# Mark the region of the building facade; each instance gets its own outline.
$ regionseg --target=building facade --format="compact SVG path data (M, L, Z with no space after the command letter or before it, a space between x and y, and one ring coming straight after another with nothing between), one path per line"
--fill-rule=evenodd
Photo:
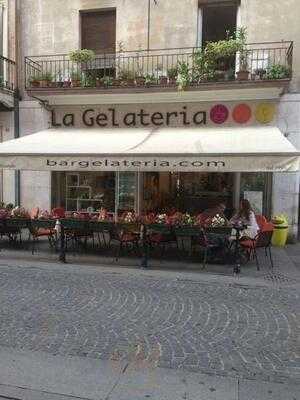
M132 130L138 135L142 128L151 131L167 128L175 135L185 136L185 130L193 129L208 132L234 132L241 135L248 129L259 132L266 128L277 128L296 148L300 149L300 32L296 15L300 10L297 0L291 0L274 5L274 1L244 0L67 0L62 11L60 0L23 0L14 2L17 45L18 76L20 97L18 108L19 136L24 136L51 128L66 131L82 132L98 131L115 133L117 129ZM291 227L291 236L296 237L299 217L299 174L295 172L250 172L251 168L222 169L220 165L202 170L197 168L159 167L153 164L142 170L137 164L131 169L126 164L113 165L109 168L84 168L84 161L59 168L53 158L47 161L56 168L40 171L4 172L3 201L18 202L28 208L35 206L45 209L62 206L69 210L95 210L102 206L113 212L130 209L140 212L173 207L196 213L218 201L225 202L229 210L236 208L241 197L247 197L259 212L270 216L279 213L287 213ZM203 73L200 49L204 49L208 42L223 40L241 27L245 28L247 45L233 56L218 60L218 66L213 75L206 71L203 76L195 78L194 73ZM74 61L69 53L77 49L91 49L97 56L91 61ZM3 140L15 137L16 133L12 123L2 112L1 121L7 133ZM241 81L236 77L246 56L248 75ZM169 135L169 146L181 146L178 137L173 141ZM189 76L184 74L184 68L189 68ZM250 146L246 139L244 147Z

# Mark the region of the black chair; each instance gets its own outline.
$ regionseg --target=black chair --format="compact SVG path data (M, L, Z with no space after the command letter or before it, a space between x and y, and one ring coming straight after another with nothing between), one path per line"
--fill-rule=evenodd
M114 224L110 227L109 234L109 248L112 242L116 242L118 245L116 256L116 262L125 248L127 250L132 250L136 255L140 256L139 245L139 235L136 230L138 229L136 225L128 224Z
M249 259L254 258L256 262L257 270L260 270L260 268L256 249L260 248L264 248L266 257L269 253L270 262L272 270L274 266L272 257L271 248L271 243L273 232L273 230L261 230L254 239L241 239L240 242L241 247L246 251L247 251Z

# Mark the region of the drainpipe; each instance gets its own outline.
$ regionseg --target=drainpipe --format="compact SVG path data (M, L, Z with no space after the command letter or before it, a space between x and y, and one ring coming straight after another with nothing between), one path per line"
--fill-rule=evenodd
M19 138L20 136L20 129L19 108L19 93L18 89L16 89L14 95L14 138ZM21 201L20 184L20 170L16 170L15 173L15 205L20 205Z
M14 103L14 138L20 138L20 122L19 103L20 99L19 86L19 61L20 63L19 54L19 31L18 26L19 4L19 0L14 0L14 30L15 36L14 40L13 47L14 58L16 63L15 72L15 80ZM15 170L15 205L20 205L21 201L21 195L20 174L20 170Z

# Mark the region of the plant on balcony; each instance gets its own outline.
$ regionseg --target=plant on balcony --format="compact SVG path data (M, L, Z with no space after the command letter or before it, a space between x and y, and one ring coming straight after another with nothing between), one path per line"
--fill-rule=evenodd
M78 71L74 71L71 73L71 77L72 87L80 87L81 85L82 80L82 76L80 72Z
M156 74L158 78L158 81L160 85L165 86L168 84L168 77L166 75L162 64L158 64L156 68L155 67Z
M185 90L187 86L191 83L191 77L190 68L187 62L179 62L178 67L178 73L177 80L178 90L183 91L181 90Z
M279 79L285 79L290 77L291 75L290 67L289 69L287 66L280 64L273 64L273 65L267 68L266 75L266 79L274 80Z
M31 75L29 79L29 83L31 87L39 87L40 85L40 79L41 81L40 77L41 75L40 73L36 73L32 75Z
M178 68L179 67L175 66L170 68L167 70L167 75L169 84L173 85L177 83L176 82L178 74Z
M52 81L53 79L53 75L49 72L44 72L40 74L38 80L39 78L39 86L42 87L48 87Z
M145 85L146 87L150 87L151 85L155 85L157 84L157 80L153 74L147 74L145 77Z
M111 87L113 84L113 80L112 78L108 76L104 76L101 80L102 83L105 88Z
M90 62L91 61L95 58L95 54L94 51L86 49L79 49L81 50L76 50L69 53L69 55L70 61L71 61L77 64L86 63Z
M246 43L247 33L246 28L242 27L236 31L236 40L238 41L240 48L238 52L239 60L239 70L237 73L237 80L248 80L250 72L249 71L248 61L249 57L249 52L247 49Z
M193 54L192 81L198 83L207 81L213 79L216 66L215 64L215 60L212 56L211 54L207 54L205 51L199 50Z
M118 73L118 77L120 80L122 86L133 86L135 82L135 72L129 69L120 69Z
M265 78L266 74L266 72L267 72L265 68L258 68L254 70L254 79L261 79L261 80Z
M143 74L138 74L135 78L135 82L137 86L144 86L145 84L146 79L145 76L141 75Z

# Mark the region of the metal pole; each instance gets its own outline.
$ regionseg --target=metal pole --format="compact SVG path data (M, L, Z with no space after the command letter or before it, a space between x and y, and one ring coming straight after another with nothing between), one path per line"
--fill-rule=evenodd
M150 28L151 12L151 0L148 0L148 22L147 39L147 50L151 49L150 48Z

